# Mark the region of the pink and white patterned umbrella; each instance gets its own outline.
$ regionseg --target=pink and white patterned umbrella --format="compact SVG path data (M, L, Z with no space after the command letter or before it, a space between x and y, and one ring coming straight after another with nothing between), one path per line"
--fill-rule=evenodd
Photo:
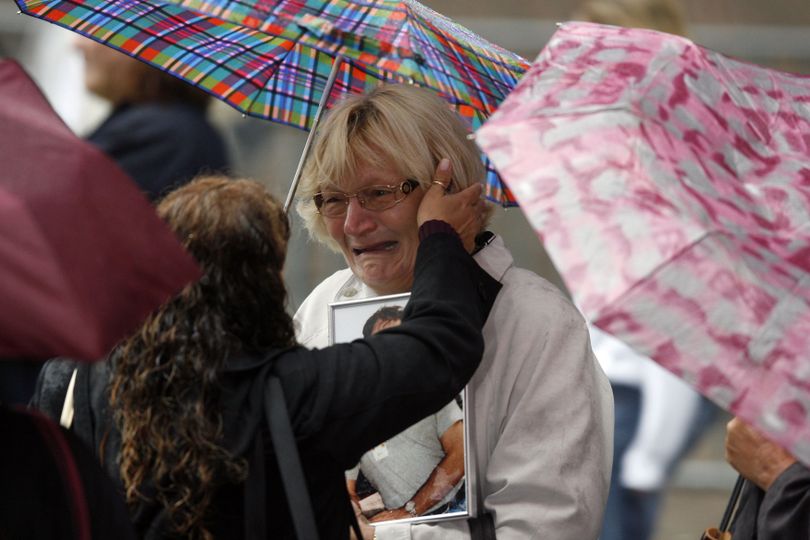
M699 47L687 39L658 32L582 23L565 23L558 31L502 106L475 136L511 189L586 316L599 326L676 373L718 404L755 425L810 466L810 78L754 66Z

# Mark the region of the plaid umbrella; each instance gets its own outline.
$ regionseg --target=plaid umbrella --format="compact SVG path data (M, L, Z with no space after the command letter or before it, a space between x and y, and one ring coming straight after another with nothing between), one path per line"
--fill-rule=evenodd
M683 38L655 32L571 22L560 28L510 97L477 133L476 140L503 174L585 314L600 327L672 370L720 405L758 428L810 465L810 144L810 77L783 73L736 61L700 47Z
M339 2L154 0L15 0L23 12L64 26L165 70L218 97L248 115L265 118L304 129L312 129L319 112L347 92L362 93L383 81L420 84L435 89L451 103L476 128L505 96L529 63L489 43L415 2L393 2L386 0L362 3ZM507 206L514 201L502 190L497 174L490 167L488 197ZM333 59L339 55L344 59L334 67ZM332 67L338 71L328 86Z

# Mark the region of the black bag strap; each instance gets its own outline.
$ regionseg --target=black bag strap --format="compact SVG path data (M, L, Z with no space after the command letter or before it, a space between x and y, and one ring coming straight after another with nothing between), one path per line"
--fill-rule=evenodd
M470 534L472 540L496 540L494 521L491 513L485 512L476 517L468 519L468 523Z
M270 376L268 380L268 393L265 402L265 413L267 417L271 439L273 444L282 482L284 486L296 536L298 540L318 540L313 511L288 413L280 380L275 376Z
M265 540L267 536L266 502L266 482L264 462L264 445L261 433L257 433L254 439L249 462L249 473L245 483L244 504L245 512L244 516L245 540Z
M362 540L363 536L355 513L354 508L352 505L351 500L349 500L349 506L350 524L351 528L354 532L357 540Z

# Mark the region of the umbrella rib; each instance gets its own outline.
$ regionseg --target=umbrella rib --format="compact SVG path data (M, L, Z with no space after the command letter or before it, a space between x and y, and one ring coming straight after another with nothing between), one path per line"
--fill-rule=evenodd
M271 86L271 81L273 81L272 87L274 91L272 95L275 95L277 87L275 83L278 79L277 75L279 68L282 65L283 59L276 57L278 67L270 71L261 87L254 92L254 96L248 108L249 110L253 110L254 104L259 97L262 89ZM304 36L305 30L299 27L300 32L295 42ZM296 45L292 46L283 57L285 58L289 54ZM271 109L275 106L272 103L267 106Z
M710 236L717 233L703 231L702 235L680 249L675 253L668 257L667 261L663 261L647 272L643 278L633 283L631 287L627 289L614 299L610 300L610 304L615 305L621 303L624 298L631 296L633 292L649 281L669 263L667 262L679 257ZM593 321L598 321L598 318Z
M285 213L287 213L298 186L304 164L309 154L311 143L314 138L322 113L325 110L331 91L344 59L343 55L338 55L334 60L330 73L322 93L316 113L307 138L298 164L294 176L293 181L289 190L283 209Z

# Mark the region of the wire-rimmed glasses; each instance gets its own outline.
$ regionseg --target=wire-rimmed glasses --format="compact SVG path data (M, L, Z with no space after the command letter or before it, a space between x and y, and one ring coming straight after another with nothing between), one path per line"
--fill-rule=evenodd
M375 185L366 187L354 193L347 193L335 190L322 191L315 194L313 198L318 213L325 217L336 218L344 216L351 199L355 197L362 208L373 211L382 211L393 207L402 201L415 189L420 185L416 180L407 179L399 184L393 185Z

